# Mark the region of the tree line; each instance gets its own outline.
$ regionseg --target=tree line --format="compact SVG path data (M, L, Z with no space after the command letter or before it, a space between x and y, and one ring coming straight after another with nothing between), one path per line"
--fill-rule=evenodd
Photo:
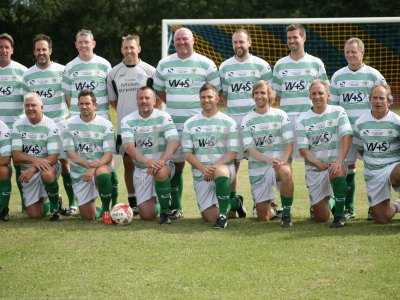
M379 17L400 15L400 8L395 1L384 0L378 2L374 0L352 1L343 0L323 2L312 0L263 1L259 0L249 0L244 2L237 0L221 0L217 1L201 0L194 1L186 0L175 1L169 0L101 0L88 1L74 0L0 0L0 31L9 33L15 38L15 46L13 59L27 66L31 66L34 62L32 51L32 40L34 35L38 33L45 33L53 38L53 60L65 64L77 55L74 45L74 37L77 31L83 28L92 30L97 44L95 52L106 58L114 65L121 60L120 47L121 37L129 33L138 33L141 38L142 52L141 56L143 60L155 66L161 57L161 19L185 19L222 18L289 18L352 17Z

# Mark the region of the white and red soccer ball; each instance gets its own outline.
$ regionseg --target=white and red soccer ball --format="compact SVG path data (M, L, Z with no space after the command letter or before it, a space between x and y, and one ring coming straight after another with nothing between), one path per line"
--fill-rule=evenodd
M119 225L127 225L131 223L133 218L133 212L129 204L123 203L117 203L112 209L110 215L111 213L111 218L113 222Z

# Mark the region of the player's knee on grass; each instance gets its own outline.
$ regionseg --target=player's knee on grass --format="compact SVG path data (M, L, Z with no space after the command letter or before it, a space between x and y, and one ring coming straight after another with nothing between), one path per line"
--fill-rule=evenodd
M85 220L91 221L96 219L96 212L95 199L83 205L80 205L79 208L80 216Z
M398 164L392 171L390 177L390 181L392 185L392 186L396 188L400 186L400 164Z
M225 165L218 165L216 169L214 174L215 176L215 178L220 177L228 177L229 179L230 175L229 170L227 166Z
M256 203L257 219L260 221L269 221L273 216L274 218L274 213L272 210L272 205L271 207L272 200L269 200L258 203Z
M212 205L203 211L201 213L203 221L207 223L215 223L217 219L219 216L219 210L217 206L216 205Z
M326 198L321 200L312 206L314 219L315 222L325 222L329 221L331 213L329 206L329 198Z
M145 201L138 206L139 210L139 214L142 220L154 220L156 217L156 201L155 197Z
M43 216L43 204L42 206L43 201L41 199L33 204L27 207L26 208L26 212L28 216L28 217L36 219L44 217Z
M9 167L7 166L0 166L0 180L4 180L10 178L11 176L11 172Z
M395 213L394 209L392 207L389 199L387 199L372 207L372 213L374 220L375 223L382 224L386 224L390 222L393 217Z

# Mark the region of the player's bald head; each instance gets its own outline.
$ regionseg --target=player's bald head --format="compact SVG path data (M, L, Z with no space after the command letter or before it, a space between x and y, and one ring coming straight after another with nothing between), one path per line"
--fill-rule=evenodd
M43 104L42 100L38 94L34 92L29 92L31 93L27 93L24 97L24 104L26 104L28 102L36 102L40 105L42 106Z

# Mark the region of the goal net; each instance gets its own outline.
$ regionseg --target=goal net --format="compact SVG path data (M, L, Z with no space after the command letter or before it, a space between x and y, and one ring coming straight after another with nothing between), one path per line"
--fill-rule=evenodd
M305 26L307 34L307 40L305 46L307 52L322 59L325 65L329 78L339 69L347 64L343 52L344 42L351 37L357 37L363 40L365 47L364 62L380 71L391 86L394 98L396 104L400 104L400 17L388 17L386 18L351 18L305 19L232 19L176 20L163 20L162 53L163 57L174 52L173 35L176 30L183 26L188 27L193 33L195 37L195 51L209 57L219 66L221 62L234 55L231 40L232 33L239 28L244 28L249 31L252 42L251 53L263 58L273 66L279 58L288 55L288 51L286 43L286 25L299 22Z

